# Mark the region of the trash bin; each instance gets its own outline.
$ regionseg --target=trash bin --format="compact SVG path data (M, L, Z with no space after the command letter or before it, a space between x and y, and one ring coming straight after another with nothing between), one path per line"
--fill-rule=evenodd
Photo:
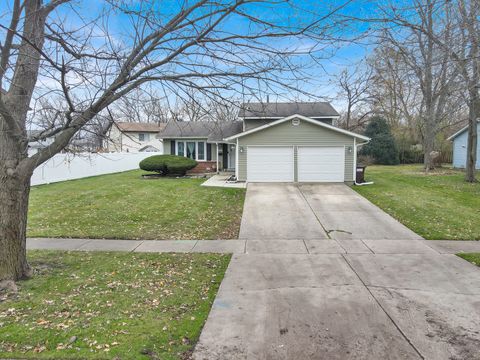
M357 166L356 169L356 183L364 183L365 181L365 170L366 166Z

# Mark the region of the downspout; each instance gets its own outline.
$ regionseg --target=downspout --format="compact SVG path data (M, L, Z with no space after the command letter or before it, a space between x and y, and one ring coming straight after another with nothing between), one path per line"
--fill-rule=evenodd
M357 186L361 186L374 184L374 182L370 182L358 183L356 181L356 176L357 158L357 153L358 147L366 144L371 140L369 140L363 143L357 144L356 143L356 138L354 138L354 165L355 169L354 176L354 184Z
M239 181L238 177L239 173L238 171L239 155L239 145L238 138L236 139L235 156L235 175L236 181Z

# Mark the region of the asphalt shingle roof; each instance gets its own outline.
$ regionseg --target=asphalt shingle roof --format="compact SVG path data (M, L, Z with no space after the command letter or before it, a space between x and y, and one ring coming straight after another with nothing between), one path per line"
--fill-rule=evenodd
M118 127L120 131L125 132L157 132L161 130L165 127L166 123L147 123L127 122L117 122L114 124Z
M296 114L312 118L328 116L339 116L338 112L334 109L330 103L326 102L288 102L284 103L277 102L273 103L244 103L240 110L239 117L255 118L256 117L261 118L265 117L274 118L282 118Z
M221 141L225 138L242 132L243 128L242 121L223 121L219 122L215 121L199 121L195 122L187 121L171 121L166 124L164 129L159 132L158 137L161 138L177 138L188 137L205 138L209 141L213 142L217 141Z

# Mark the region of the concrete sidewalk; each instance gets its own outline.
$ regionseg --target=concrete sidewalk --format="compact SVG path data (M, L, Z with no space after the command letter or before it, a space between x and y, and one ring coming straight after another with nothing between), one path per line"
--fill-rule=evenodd
M454 255L433 254L237 254L233 256L195 350L194 360L280 359L478 359L480 344L480 269Z
M230 240L128 240L94 239L44 238L27 238L27 249L34 249L80 251L114 251L147 252L200 252L246 254L427 254L431 253L438 254L454 254L464 252L480 252L480 241L411 240L407 242L399 240L335 240L331 239L305 240Z
M246 240L246 253L233 256L193 355L195 360L286 359L480 359L480 269L458 257L447 253L466 251L480 251L480 242L448 242L426 241L343 184L248 184L239 238Z
M480 251L480 242L470 241L380 240L196 240L163 241L64 239L27 239L27 249L49 249L90 251L201 252L234 253L194 353L194 359L414 359L428 359L477 358L480 341L480 269L449 253Z
M94 250L149 252L205 252L234 253L193 355L195 360L286 359L480 359L480 269L452 254L459 252L480 252L480 242L466 241L426 241L344 185L321 185L263 184L248 187L239 240L161 240L27 239L27 249Z

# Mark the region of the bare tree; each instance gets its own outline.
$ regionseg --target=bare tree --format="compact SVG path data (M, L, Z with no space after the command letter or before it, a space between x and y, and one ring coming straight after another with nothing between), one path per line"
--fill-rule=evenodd
M390 126L394 130L406 125L411 128L416 128L418 125L418 116L420 112L421 104L421 96L417 81L411 75L406 69L401 55L394 49L387 44L381 44L374 49L373 54L368 58L368 63L372 70L372 75L370 79L368 90L370 97L372 112L380 114L386 119Z
M386 24L378 33L380 43L385 46L400 59L402 76L393 75L404 79L397 84L401 86L407 83L401 90L407 93L400 96L400 108L408 118L412 118L410 106L404 100L413 92L420 96L420 101L416 100L417 115L421 122L424 156L424 167L427 172L434 167L432 155L435 139L447 112L451 110L446 108L447 100L453 89L458 73L455 68L451 66L448 55L432 38L442 39L445 44L452 44L453 40L451 26L443 22L444 13L437 9L444 0L423 0L415 1L406 9L399 9L396 2L381 8ZM408 14L410 27L406 22L401 26L394 26L390 19L395 19L398 12ZM417 27L424 29L419 31Z
M412 22L407 12L395 8L390 15L390 21L427 39L429 46L439 48L443 54L441 57L442 61L448 61L449 65L453 66L461 78L463 88L466 89L467 97L466 103L469 109L468 134L466 169L466 182L476 182L475 172L477 145L477 122L480 115L480 99L479 95L480 85L480 24L479 20L480 14L480 2L476 0L456 0L454 1L429 1L425 2L415 1L416 8L422 10L422 16L430 17L435 12L437 22L451 34L447 37L443 36L443 32L438 33L432 30L428 22Z
M174 116L176 120L187 121L202 121L219 122L236 120L240 105L238 102L233 99L224 98L219 94L215 95L211 93L209 97L204 97L195 92L188 92L188 96L184 97L179 97L175 106Z
M372 68L368 66L366 67L361 64L354 67L353 70L346 68L339 73L335 78L335 83L339 89L338 98L343 101L346 101L346 108L345 113L341 116L339 125L348 130L361 126L371 112L367 107L370 99L369 88L372 75Z
M322 7L322 15L305 10L300 17L295 17L301 8L300 4L284 0L227 0L223 1L201 0L177 3L167 15L162 7L155 6L155 1L106 1L100 18L80 18L77 4L70 4L71 0L9 0L8 11L2 15L0 25L3 37L0 50L0 182L0 279L14 280L28 276L30 271L26 258L26 226L30 179L35 168L63 149L75 135L96 116L117 101L142 85L153 82L168 96L191 88L208 96L221 90L226 98L237 92L254 91L258 89L288 89L293 92L305 76L302 71L305 62L292 61L300 55L319 60L321 53L316 50L301 54L285 45L285 37L297 42L307 38L322 44L333 41L331 33L339 31L331 16L342 7L330 8ZM33 97L60 95L67 106L62 113L63 120L54 124L32 138L28 138L26 130L27 116ZM39 140L53 136L55 141L28 158L27 147L29 141ZM114 36L109 30L109 18L122 13L122 23L127 31L116 31ZM74 16L76 21L67 21Z

